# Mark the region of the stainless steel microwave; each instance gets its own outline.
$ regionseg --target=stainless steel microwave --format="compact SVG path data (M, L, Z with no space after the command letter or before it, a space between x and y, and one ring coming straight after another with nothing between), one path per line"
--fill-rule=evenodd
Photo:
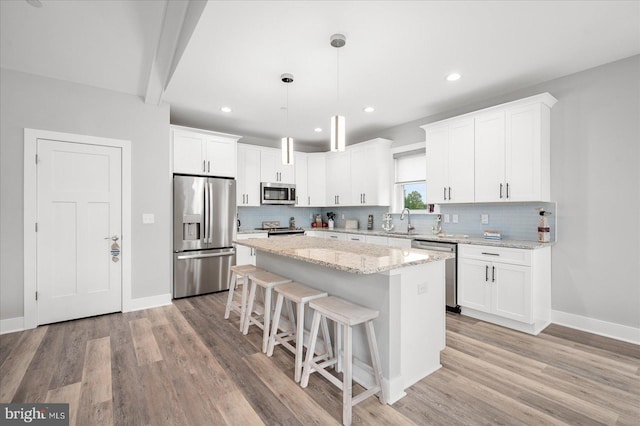
M296 192L295 185L291 184L273 183L261 182L261 204L270 204L274 205L281 204L295 204L296 200Z

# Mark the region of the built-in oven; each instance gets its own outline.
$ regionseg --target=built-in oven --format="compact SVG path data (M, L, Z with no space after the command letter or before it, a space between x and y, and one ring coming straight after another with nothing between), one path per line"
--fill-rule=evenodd
M295 184L272 183L262 182L260 187L261 191L261 204L295 204L296 196Z
M446 309L449 311L460 313L460 308L457 302L457 244L453 243L416 239L415 239L412 242L412 248L451 253L456 255L452 258L445 260L445 283Z

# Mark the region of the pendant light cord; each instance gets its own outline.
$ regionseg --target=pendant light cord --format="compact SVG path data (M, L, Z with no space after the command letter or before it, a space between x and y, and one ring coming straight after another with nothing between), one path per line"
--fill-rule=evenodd
M336 109L339 116L340 113L340 108L339 85L339 75L340 75L339 71L340 67L339 54L339 48L336 48L337 61L337 65L336 80L337 81L336 85L337 89L336 94Z

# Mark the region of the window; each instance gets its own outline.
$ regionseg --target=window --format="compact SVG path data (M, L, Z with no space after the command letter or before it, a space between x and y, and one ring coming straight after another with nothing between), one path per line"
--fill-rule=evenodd
M395 173L395 195L392 210L399 213L402 209L407 208L413 211L422 211L427 212L428 207L426 203L426 157L424 148L418 148L394 153Z

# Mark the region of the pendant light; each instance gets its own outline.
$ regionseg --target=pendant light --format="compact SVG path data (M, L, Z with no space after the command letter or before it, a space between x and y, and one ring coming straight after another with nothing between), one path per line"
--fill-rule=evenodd
M282 165L293 165L294 161L293 146L293 137L283 137L281 141ZM289 131L289 103L288 90L289 84L293 82L293 74L286 73L281 75L281 81L287 85L286 94L286 128L287 134Z
M337 114L331 117L331 143L330 150L334 152L340 152L345 150L346 141L345 140L345 129L346 125L344 116ZM337 53L337 63L336 84L337 88L336 95L336 108L339 108L339 48L343 47L346 43L346 37L341 34L333 34L330 38L330 44L335 48Z

